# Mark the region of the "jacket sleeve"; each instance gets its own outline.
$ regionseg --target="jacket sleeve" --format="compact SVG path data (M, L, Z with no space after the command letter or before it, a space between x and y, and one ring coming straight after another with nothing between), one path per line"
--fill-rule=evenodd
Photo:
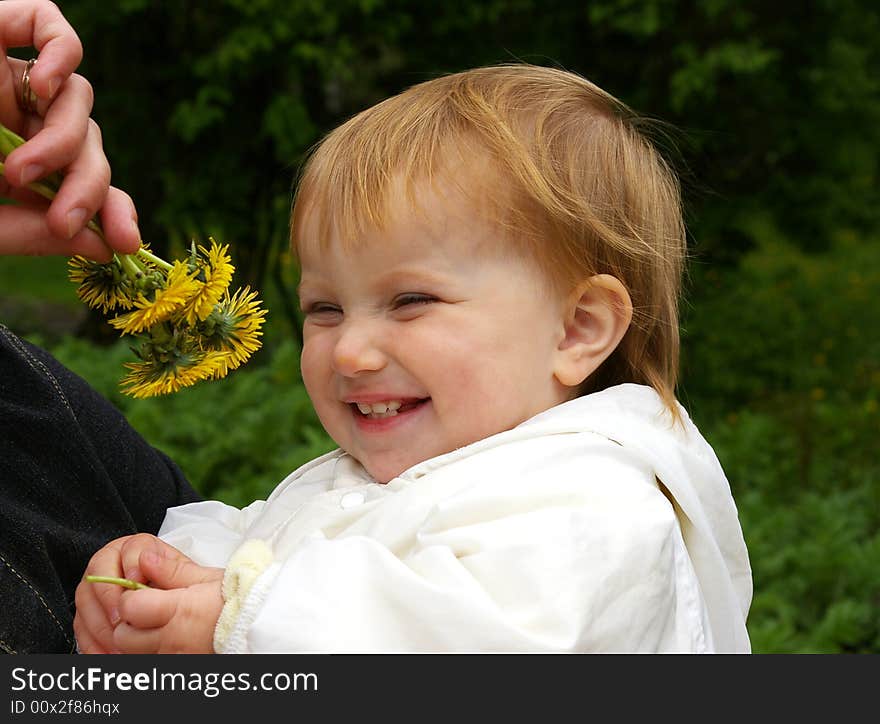
M225 567L235 551L243 543L245 531L265 505L265 501L259 499L242 509L216 501L203 501L175 507L168 510L158 534L161 539L179 550L203 566Z
M254 541L244 563L244 585L232 596L235 615L216 642L219 652L572 651L706 651L712 646L706 633L704 607L672 506L655 484L651 472L636 466L605 440L579 465L562 441L559 452L544 444L542 456L510 478L477 481L431 507L407 545L391 546L365 534L328 538L318 532L297 546L286 560L271 561ZM239 580L235 565L229 565L226 576Z

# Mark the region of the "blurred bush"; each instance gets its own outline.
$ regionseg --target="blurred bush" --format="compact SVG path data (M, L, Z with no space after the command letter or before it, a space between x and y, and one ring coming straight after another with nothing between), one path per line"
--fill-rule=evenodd
M840 233L825 253L805 254L784 241L771 224L753 231L763 241L732 270L694 267L695 283L702 287L700 298L684 314L684 401L716 450L731 482L753 564L755 592L749 627L756 652L880 652L880 460L877 455L880 426L880 342L874 300L880 298L880 243Z

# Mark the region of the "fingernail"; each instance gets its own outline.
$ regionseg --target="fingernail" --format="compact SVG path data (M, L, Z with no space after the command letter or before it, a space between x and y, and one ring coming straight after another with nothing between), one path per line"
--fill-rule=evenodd
M68 238L71 238L82 229L86 222L88 212L82 208L76 208L67 213Z
M139 241L141 240L141 237L138 224L136 220L132 218L131 223L131 225L134 233Z
M113 608L110 613L110 621L113 626L117 625L121 619L121 617L118 608Z
M49 82L49 87L48 100L52 100L54 97L59 87L61 82L59 78L52 78Z
M152 551L146 551L144 554L146 562L150 564L157 565L161 562L161 558L156 552Z
M20 180L21 185L25 185L30 183L44 175L45 171L43 166L36 164L32 164L24 167L21 173Z

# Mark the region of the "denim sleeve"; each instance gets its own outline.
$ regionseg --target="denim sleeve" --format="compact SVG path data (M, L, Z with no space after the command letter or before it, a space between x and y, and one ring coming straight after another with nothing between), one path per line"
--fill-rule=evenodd
M17 610L16 616L0 616L0 651L30 653L73 651L74 647L72 629L74 591L93 553L112 539L140 531L157 533L167 508L200 499L178 467L164 454L150 445L132 428L113 405L44 350L23 341L0 324L0 611Z

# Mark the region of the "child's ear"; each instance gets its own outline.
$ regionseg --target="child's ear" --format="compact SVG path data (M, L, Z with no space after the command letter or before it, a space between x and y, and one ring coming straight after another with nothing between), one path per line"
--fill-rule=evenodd
M570 387L576 387L589 377L616 348L628 329L632 319L633 310L630 296L624 284L614 276L602 274L590 277L575 288L569 297L564 310L564 333L556 351L554 375L561 384Z

